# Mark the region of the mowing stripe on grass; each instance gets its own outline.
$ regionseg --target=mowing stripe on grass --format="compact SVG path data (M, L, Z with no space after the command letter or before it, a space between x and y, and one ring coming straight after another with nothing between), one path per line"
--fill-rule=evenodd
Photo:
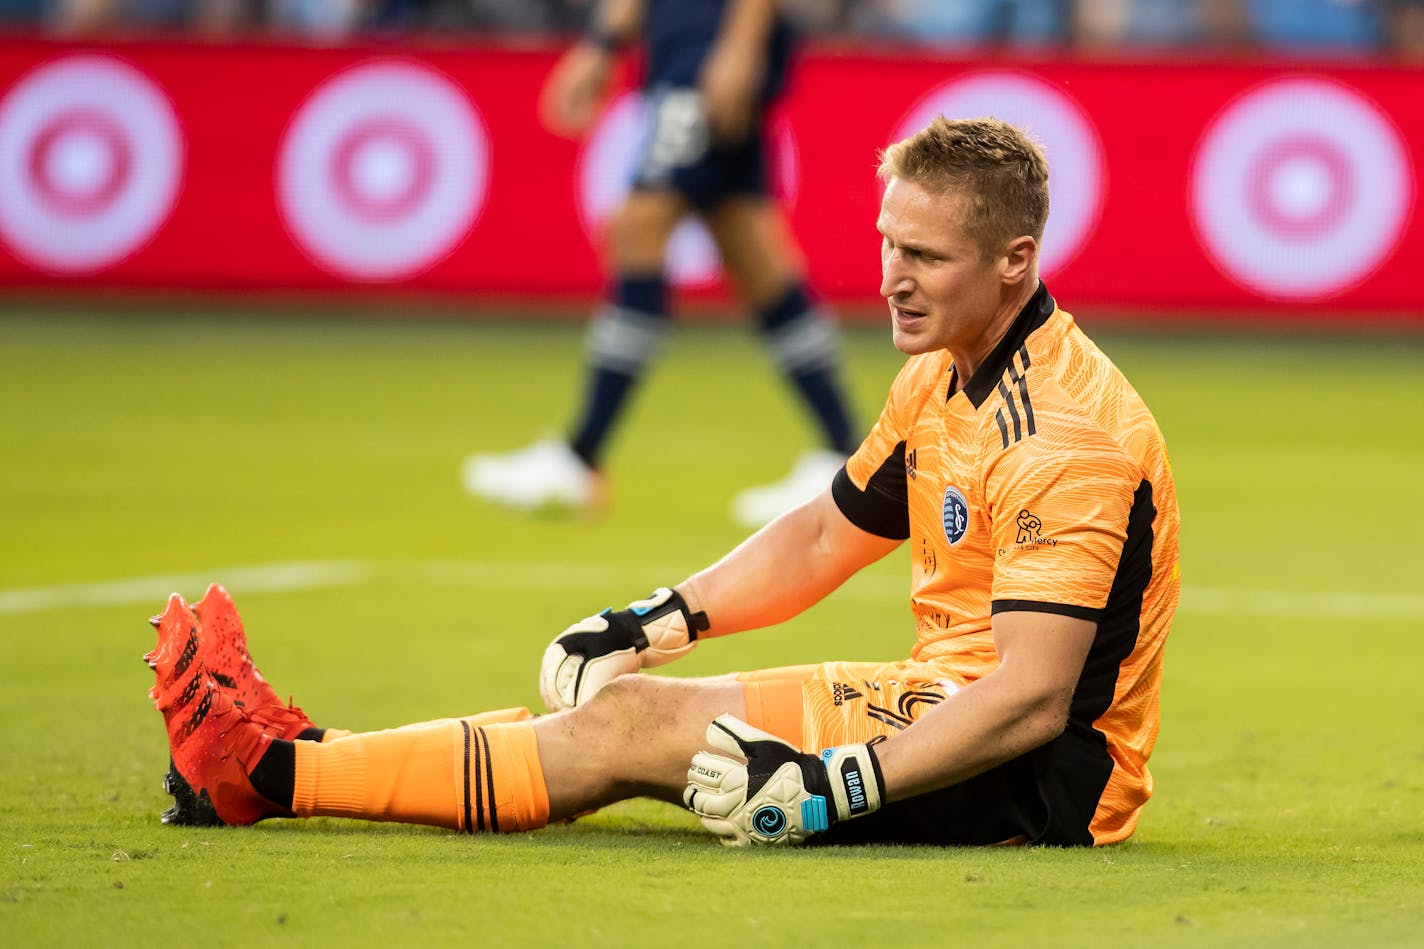
M0 591L0 614L21 614L76 607L157 603L176 589L195 596L217 579L235 593L278 592L356 586L379 580L452 588L498 588L545 589L554 575L563 588L613 590L633 575L682 576L689 567L616 567L588 564L555 564L544 562L386 562L347 560L258 565L189 573ZM1180 609L1185 613L1269 617L1405 619L1424 619L1424 595L1388 593L1309 592L1183 587ZM905 580L869 575L855 579L835 595L857 599L898 601L908 593Z

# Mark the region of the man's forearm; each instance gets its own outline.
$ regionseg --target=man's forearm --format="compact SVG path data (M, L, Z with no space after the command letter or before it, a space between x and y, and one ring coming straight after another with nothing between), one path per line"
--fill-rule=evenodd
M642 27L645 8L645 0L603 0L593 14L589 29L590 33L605 42L625 42L639 32Z
M925 712L918 721L877 748L888 800L899 800L955 784L1029 752L1059 735L1066 725L1072 698L1096 631L1094 622L1054 614L1018 611L1001 613L994 618L995 644L1001 660L997 669Z
M999 687L992 675L956 693L926 713L909 729L877 747L887 801L900 800L959 783L1019 756L1052 739L1061 731L1064 719L1047 716L1042 709Z
M724 16L718 39L719 43L730 43L743 50L760 51L770 33L775 19L777 4L774 0L731 0Z
M840 512L827 489L821 496L770 523L713 565L690 577L677 588L696 608L706 612L711 625L705 636L716 636L767 626L789 619L827 596L858 570L893 550L901 542L873 536L852 526Z

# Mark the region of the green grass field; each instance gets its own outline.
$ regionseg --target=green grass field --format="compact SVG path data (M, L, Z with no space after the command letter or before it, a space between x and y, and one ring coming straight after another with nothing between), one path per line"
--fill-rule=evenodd
M141 656L154 640L146 621L173 588L195 598L215 578L235 593L262 669L321 722L363 729L537 701L536 668L546 640L572 620L683 577L741 539L726 510L737 489L778 477L810 433L751 338L732 326L684 328L614 446L614 510L601 521L520 518L479 504L459 491L457 465L471 449L503 450L562 427L579 382L581 327L575 324L60 311L9 306L0 315L0 854L0 944L6 945L740 945L1367 946L1424 944L1424 552L1424 339L1104 334L1099 339L1154 407L1173 451L1183 514L1183 602L1169 646L1154 797L1132 842L1100 851L895 848L737 851L719 849L687 815L667 805L632 801L567 826L518 837L468 839L437 830L323 820L197 831L159 825L166 744ZM905 555L897 553L785 628L714 642L672 669L689 674L827 658L896 657L911 643ZM881 329L848 332L853 387L868 423L900 362Z

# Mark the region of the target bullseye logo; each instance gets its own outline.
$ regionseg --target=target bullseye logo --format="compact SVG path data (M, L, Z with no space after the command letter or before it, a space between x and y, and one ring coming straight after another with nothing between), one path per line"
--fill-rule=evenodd
M58 214L79 217L99 212L116 198L129 178L132 154L128 141L114 121L102 113L85 109L59 115L37 136L31 153L30 176L43 201Z
M1413 198L1409 163L1399 134L1376 107L1352 90L1321 78L1275 80L1246 94L1227 107L1207 129L1194 162L1192 186L1193 223L1212 260L1233 280L1262 295L1287 299L1322 298L1349 288L1385 261L1404 228Z
M1026 74L998 71L974 73L946 82L924 95L899 123L890 141L898 141L923 129L941 114L950 119L993 117L1022 128L1042 147L1050 166L1050 203L1052 212L1047 222L1039 259L1039 274L1049 276L1073 258L1085 243L1101 211L1106 173L1101 147L1092 121L1071 98L1045 81Z
M41 269L64 273L82 273L102 269L134 252L151 237L172 210L182 174L183 144L179 126L167 98L154 83L134 68L108 56L73 54L40 66L21 79L0 104L0 235L21 259Z
M1252 209L1268 229L1284 236L1308 237L1338 225L1352 202L1354 183L1347 160L1327 141L1310 137L1283 140L1262 151L1248 173L1248 178L1260 184L1251 191Z
M490 149L483 121L465 93L449 79L424 66L400 62L380 62L355 67L325 83L302 106L284 140L277 167L279 200L286 222L299 244L319 265L345 278L367 281L399 279L429 267L451 251L476 223L487 194Z
M579 211L586 235L594 241L629 192L639 156L640 147L648 125L648 106L642 93L630 92L622 94L605 112L580 153L577 174ZM686 287L706 286L716 280L721 270L721 260L713 239L700 220L688 216L674 230L667 249L667 271L673 284ZM785 119L771 122L769 146L773 154L772 170L774 191L788 207L794 206L799 187L798 153L795 136Z
M430 144L413 126L398 119L389 119L353 129L336 148L333 161L333 182L342 200L353 213L369 221L394 221L412 212L430 187L435 163Z

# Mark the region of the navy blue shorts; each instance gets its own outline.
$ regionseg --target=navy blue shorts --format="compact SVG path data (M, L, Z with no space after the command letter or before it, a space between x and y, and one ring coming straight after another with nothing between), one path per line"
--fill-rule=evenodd
M769 180L763 117L759 116L744 141L730 147L711 142L705 109L697 89L678 86L657 86L646 93L645 137L640 147L632 185L635 189L647 191L674 191L685 197L697 210L708 210L729 197L769 195Z

